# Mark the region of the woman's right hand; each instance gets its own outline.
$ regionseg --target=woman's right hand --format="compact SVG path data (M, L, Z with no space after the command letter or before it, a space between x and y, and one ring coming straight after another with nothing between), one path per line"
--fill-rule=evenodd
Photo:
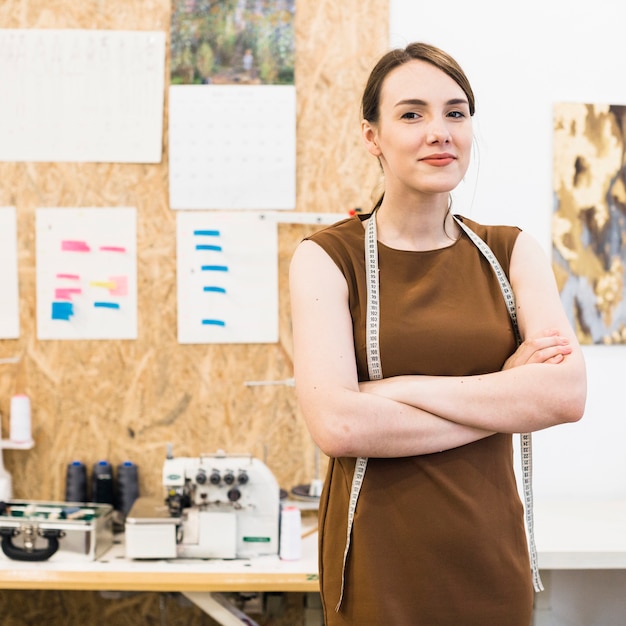
M568 338L564 335L560 334L558 330L551 329L538 336L525 339L518 347L516 351L506 360L502 369L505 370L532 363L546 363L557 364L563 362L566 356L573 351Z

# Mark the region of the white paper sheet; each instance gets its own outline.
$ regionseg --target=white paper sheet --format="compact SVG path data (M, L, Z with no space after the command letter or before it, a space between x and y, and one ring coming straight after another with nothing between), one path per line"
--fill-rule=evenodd
M278 341L278 246L276 222L256 213L228 212L196 212L177 213L177 243L178 337L179 343L270 343Z
M37 326L39 339L133 339L137 338L136 212L134 208L46 208L36 210L37 298Z
M174 209L232 209L287 210L295 208L295 144L296 110L295 87L290 85L171 85L169 92L169 160L170 206Z
M0 207L0 339L14 339L19 337L20 330L19 323L19 299L18 276L17 247L17 226L16 211L14 207Z
M6 29L0 31L0 83L3 87L0 102L0 161L161 162L164 93L165 33L153 31L134 31Z

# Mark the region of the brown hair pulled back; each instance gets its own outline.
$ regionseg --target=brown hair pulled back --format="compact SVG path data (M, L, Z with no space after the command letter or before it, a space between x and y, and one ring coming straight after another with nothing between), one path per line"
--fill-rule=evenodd
M472 88L467 77L459 65L449 54L434 46L426 43L417 42L409 44L405 49L395 49L388 52L380 59L371 72L363 92L361 109L363 118L371 123L378 123L380 98L384 81L388 74L397 67L414 60L419 60L429 63L451 77L465 93L469 103L470 115L474 115L475 109L475 100Z

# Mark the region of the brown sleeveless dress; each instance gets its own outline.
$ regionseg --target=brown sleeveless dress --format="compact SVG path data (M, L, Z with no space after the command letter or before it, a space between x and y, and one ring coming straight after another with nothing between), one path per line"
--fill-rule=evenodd
M405 458L369 459L354 521L352 540L346 567L344 599L338 612L350 490L355 458L331 458L320 503L320 580L326 626L530 626L532 615L533 591L523 513L513 470L512 435L497 434L480 441L440 453ZM451 247L425 252L399 251L379 243L380 293L380 349L383 377L412 374L437 375L471 375L499 371L507 357L515 350L514 332L493 268L464 233ZM359 380L368 380L365 341L366 292L363 220L369 216L356 216L329 227L309 237L328 253L345 277L348 285ZM520 229L507 226L482 226L465 218L460 218L489 245L507 275L511 253Z

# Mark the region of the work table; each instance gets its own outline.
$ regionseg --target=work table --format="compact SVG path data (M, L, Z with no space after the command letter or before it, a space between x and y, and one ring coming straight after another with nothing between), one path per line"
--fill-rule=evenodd
M127 560L124 553L123 535L116 536L113 547L96 561L67 561L59 554L44 562L27 563L0 557L0 588L9 589L122 590L147 591L288 591L311 592L318 590L317 533L310 532L302 541L302 558L297 561L282 561L276 556L259 557L248 560L213 560L193 559ZM542 501L535 501L535 532L540 570L595 569L626 569L626 500L562 500Z

